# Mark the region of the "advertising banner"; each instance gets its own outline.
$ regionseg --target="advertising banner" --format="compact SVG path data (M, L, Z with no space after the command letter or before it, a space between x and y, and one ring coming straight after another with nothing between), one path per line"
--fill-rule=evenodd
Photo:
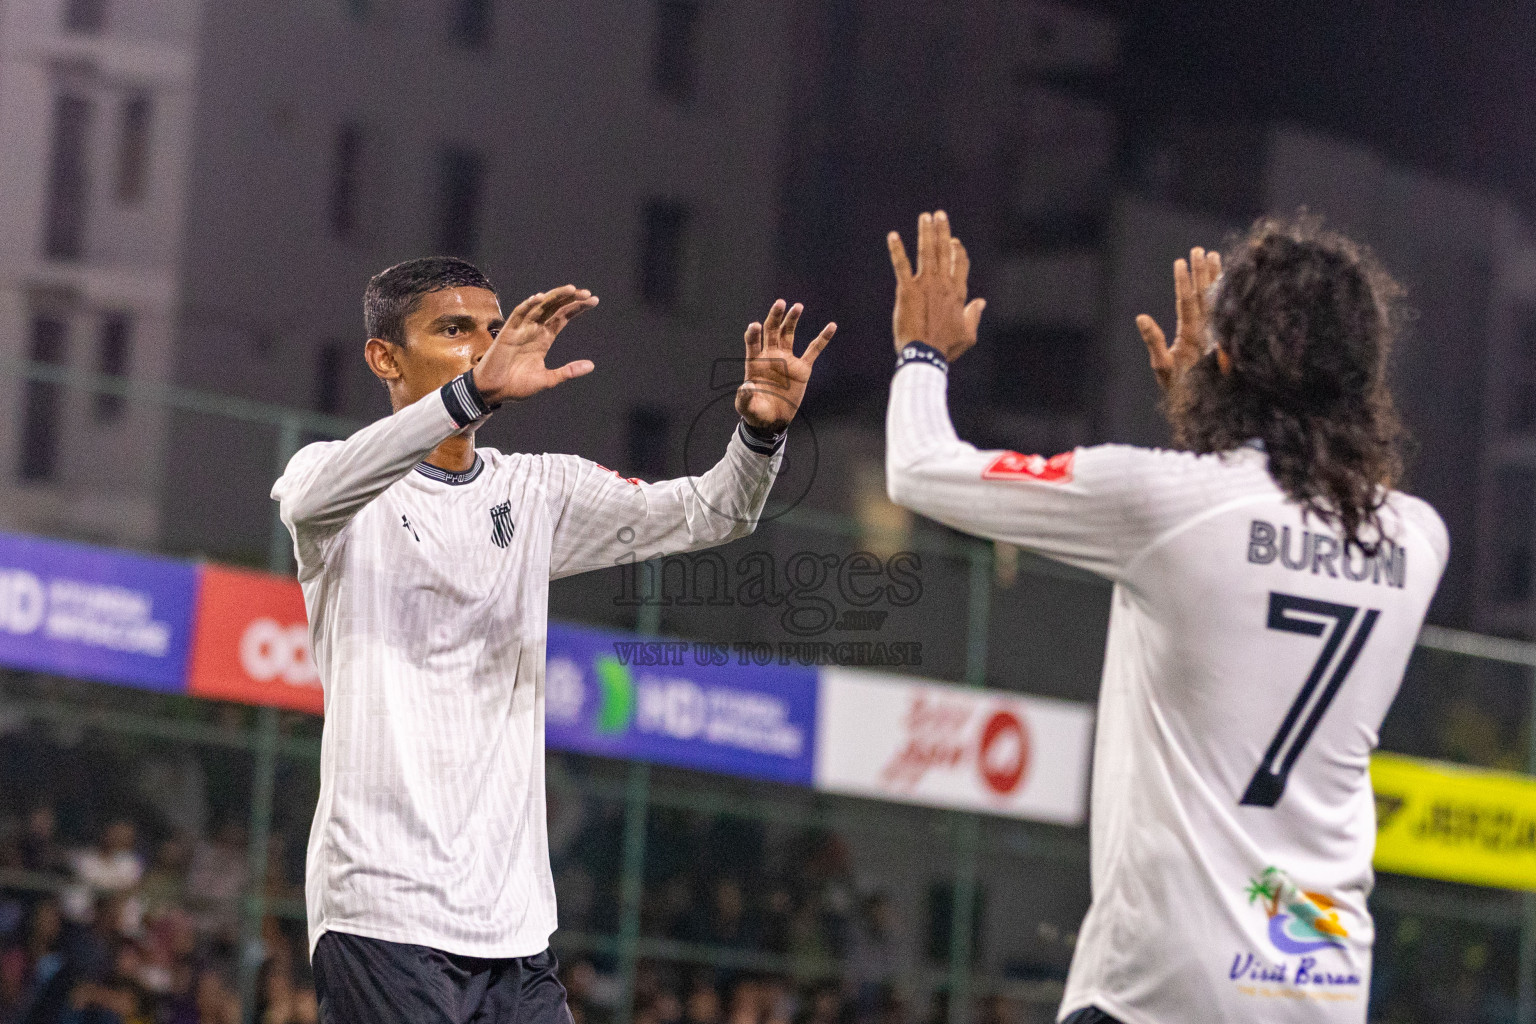
M554 748L806 786L811 784L817 684L816 670L797 666L759 665L724 645L642 638L635 635L550 623L548 637L546 688L547 744Z
M196 572L192 564L115 550L0 533L0 665L165 691L180 692L185 678L190 620L196 587Z
M194 696L322 714L323 695L319 676L311 658L306 613L301 587L295 580L270 574L207 565L201 568L201 588L188 675L188 692Z
M1371 773L1377 808L1376 868L1381 871L1503 888L1536 891L1536 778L1378 752L1372 758Z
M849 669L822 669L814 782L817 789L888 800L1074 825L1084 821L1093 720L1091 708L1069 702L925 682L905 677Z

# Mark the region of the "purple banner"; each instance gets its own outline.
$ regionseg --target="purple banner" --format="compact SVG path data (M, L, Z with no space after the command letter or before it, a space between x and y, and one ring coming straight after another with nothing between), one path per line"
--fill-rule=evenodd
M0 665L123 684L160 691L184 692L190 630L197 586L197 572L193 564L89 546L0 534Z
M546 701L548 747L806 786L811 786L815 732L817 672L812 668L757 663L750 650L727 645L667 640L551 623L548 630Z

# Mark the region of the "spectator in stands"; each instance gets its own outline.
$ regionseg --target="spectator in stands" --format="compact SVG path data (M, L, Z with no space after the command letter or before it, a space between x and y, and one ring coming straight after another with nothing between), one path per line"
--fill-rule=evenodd
M8 1024L29 1024L55 1021L64 1010L68 994L73 984L73 969L64 947L65 922L58 901L51 896L40 899L33 907L20 940L0 953L0 1020Z
M152 997L142 989L138 978L142 962L137 948L132 943L122 943L116 951L112 968L103 978L82 980L72 988L68 1004L73 1012L63 1018L63 1024L152 1024L146 1011Z
M813 990L810 997L795 1020L795 1024L845 1024L845 1008L838 985L832 982L823 982Z
M140 888L139 895L147 916L152 916L171 909L180 907L183 903L185 883L191 852L191 844L182 836L173 836L162 841L157 850L152 864L145 876Z
M133 821L120 818L108 823L96 844L74 851L69 857L73 883L64 894L63 907L66 919L78 924L90 924L96 904L105 899L112 899L111 911L117 918L109 926L131 933L137 932L143 909L134 892L143 877L144 866L135 848L137 832Z
M858 987L856 1001L861 1010L873 1010L881 987L897 978L896 919L889 898L879 890L864 896L850 945L847 964L849 974Z
M195 1014L183 1024L240 1024L241 1018L239 999L229 984L218 971L206 968L197 977L194 990L193 1008Z
M706 975L701 974L695 977L684 1005L684 1024L720 1024L722 1017L720 998L718 991Z
M70 858L74 878L91 889L94 894L112 894L129 892L140 882L144 873L144 865L135 848L137 835L135 824L129 820L120 818L111 821L103 831L97 845L76 851Z
M741 883L736 877L727 876L715 880L713 884L712 912L705 937L710 943L735 948L755 948L758 943L758 937L747 916L745 900Z
M224 820L211 839L198 842L193 851L185 883L186 904L201 934L226 942L234 942L238 933L240 901L247 887L248 873L245 829L236 821Z
M70 870L64 849L59 840L57 832L57 819L53 804L46 802L38 802L32 807L27 816L24 827L16 842L17 866L26 871L50 874L65 874Z

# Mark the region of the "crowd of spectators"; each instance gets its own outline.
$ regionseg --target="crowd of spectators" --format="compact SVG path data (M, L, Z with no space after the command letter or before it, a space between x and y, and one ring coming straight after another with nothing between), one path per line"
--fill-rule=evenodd
M239 1019L240 912L249 882L246 834L239 817L211 808L212 825L198 835L180 831L140 804L64 834L54 802L39 797L0 805L0 1024L232 1024ZM640 904L642 936L672 944L638 966L634 1021L641 1024L923 1024L933 1015L896 984L896 918L885 892L856 879L847 845L837 833L823 829L777 828L739 817L653 807L647 822L647 857ZM577 1024L606 1024L615 1014L623 987L611 940L619 928L623 824L622 807L555 787L550 798L551 849L563 925L555 939ZM262 962L257 989L257 1020L265 1024L308 1024L318 1018L299 906L303 840L275 834L265 880L267 897L287 913L266 919L259 946L245 951Z
M0 868L6 872L0 894L0 1024L236 1024L241 1016L235 981L239 952L239 910L248 879L245 834L239 824L227 823L205 838L165 837L146 859L139 825L129 817L110 818L89 843L73 847L61 838L53 806L39 801L0 828ZM261 934L257 1019L264 1024L310 1024L317 1020L316 1000L296 930L270 917ZM289 897L295 892L274 858L267 882L269 897Z

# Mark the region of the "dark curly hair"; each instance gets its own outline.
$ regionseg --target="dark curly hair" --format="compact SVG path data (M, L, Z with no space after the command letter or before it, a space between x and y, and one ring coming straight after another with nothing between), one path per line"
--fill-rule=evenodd
M1199 453L1230 451L1256 438L1264 444L1271 476L1285 493L1322 522L1340 530L1346 542L1373 554L1382 536L1379 510L1402 471L1405 437L1386 380L1388 355L1401 323L1401 289L1368 250L1303 213L1291 220L1261 219L1230 251L1212 301L1210 324L1215 346L1197 361L1170 396L1168 410L1177 443ZM1218 349L1230 359L1230 372L1220 369Z

